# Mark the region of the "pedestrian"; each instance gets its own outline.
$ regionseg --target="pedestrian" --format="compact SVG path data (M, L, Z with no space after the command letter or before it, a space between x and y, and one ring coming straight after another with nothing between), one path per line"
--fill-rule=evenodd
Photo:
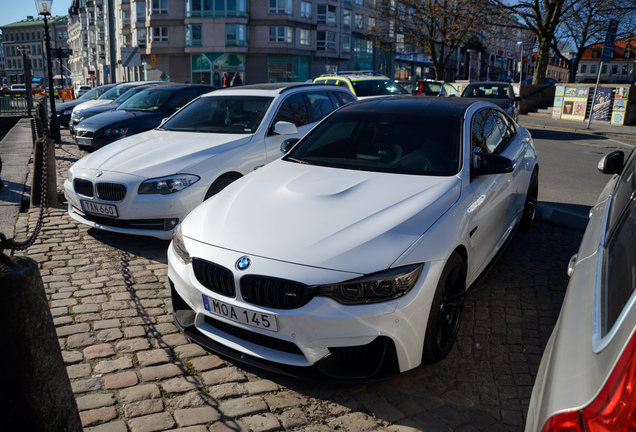
M227 73L224 73L223 75L222 86L225 87L229 86L230 84L230 79Z
M238 86L242 85L242 81L240 77L239 73L235 73L231 81L230 86Z

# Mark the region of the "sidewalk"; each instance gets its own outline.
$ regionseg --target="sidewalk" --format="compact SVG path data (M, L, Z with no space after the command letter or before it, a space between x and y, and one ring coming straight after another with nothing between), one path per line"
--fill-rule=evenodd
M529 129L542 129L583 134L589 134L613 138L636 140L636 126L630 125L613 125L607 122L592 121L588 130L587 127L587 121L575 121L555 119L528 114L519 115L519 124Z

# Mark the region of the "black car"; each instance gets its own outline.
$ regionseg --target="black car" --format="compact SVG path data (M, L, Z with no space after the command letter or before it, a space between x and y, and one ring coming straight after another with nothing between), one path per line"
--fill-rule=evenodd
M93 106L82 110L71 116L71 120L69 122L69 128L71 135L75 135L75 128L81 121L98 114L116 109L119 105L141 91L161 84L154 82L150 82L145 84L126 84L114 87L103 95L99 99L111 92L117 89L119 90L119 96L102 105Z
M77 99L62 103L63 104L56 105L56 112L60 126L64 127L68 127L73 109L76 106L87 101L97 99L104 93L116 85L117 84L108 84L96 87L85 93Z
M514 94L514 90L511 84L506 82L473 82L466 86L460 97L479 98L491 102L499 106L516 121L518 120L519 110L519 104L520 98Z
M95 115L79 123L75 129L75 140L81 150L92 151L102 147L125 136L132 135L158 127L163 119L170 116L183 106L200 95L214 90L218 87L206 85L181 84L155 87L147 89L138 93L120 105L114 110Z

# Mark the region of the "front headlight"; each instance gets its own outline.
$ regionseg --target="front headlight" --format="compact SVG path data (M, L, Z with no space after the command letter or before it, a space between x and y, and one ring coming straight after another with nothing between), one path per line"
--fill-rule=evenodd
M129 128L127 127L121 127L119 128L112 128L106 129L103 133L104 136L122 136L126 134Z
M138 187L138 194L170 194L184 189L197 182L200 178L199 176L187 174L179 174L165 177L146 180Z
M181 224L176 227L173 231L173 237L172 242L173 248L180 261L184 264L188 264L192 262L192 259L186 249L181 230Z
M72 109L68 109L63 111L63 115L71 115L72 113Z
M349 305L375 303L387 301L403 296L412 289L421 273L423 264L416 264L392 269L355 279L336 284L318 286L318 295L330 297L342 304Z

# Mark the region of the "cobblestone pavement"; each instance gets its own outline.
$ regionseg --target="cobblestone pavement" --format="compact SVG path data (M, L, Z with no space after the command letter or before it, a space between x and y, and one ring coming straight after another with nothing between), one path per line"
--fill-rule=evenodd
M583 234L538 221L530 232L519 232L489 275L468 297L457 345L446 359L383 382L361 385L318 385L245 368L227 362L189 342L173 325L167 276L166 242L144 237L123 236L91 229L72 220L63 206L47 210L43 231L35 245L20 254L38 261L67 369L85 431L103 432L196 431L403 431L522 431L528 403L541 354L558 315L567 282L566 267L570 257L577 249ZM61 192L67 168L84 153L71 144L67 131L62 131L64 142L56 148L58 188ZM16 239L26 238L35 225L39 209L20 214L16 226Z

